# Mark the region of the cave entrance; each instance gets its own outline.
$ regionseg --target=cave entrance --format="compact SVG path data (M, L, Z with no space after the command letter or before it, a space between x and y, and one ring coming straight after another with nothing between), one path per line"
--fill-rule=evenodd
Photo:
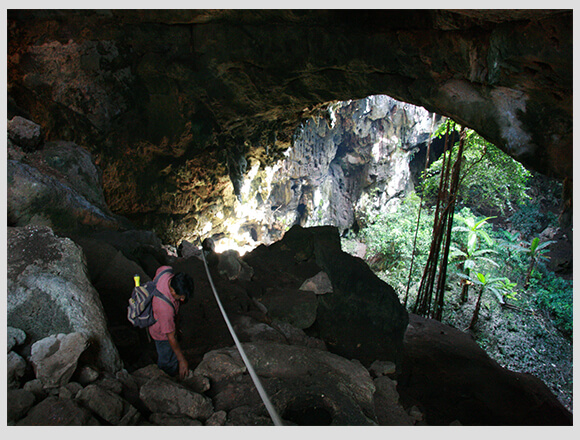
M333 418L331 411L319 399L311 398L310 399L294 402L290 405L287 408L282 415L282 418L299 426L327 426L331 425Z

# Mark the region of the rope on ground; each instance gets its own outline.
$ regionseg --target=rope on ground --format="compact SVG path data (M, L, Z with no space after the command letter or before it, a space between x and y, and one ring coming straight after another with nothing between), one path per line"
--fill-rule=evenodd
M266 392L252 366L231 324L220 300L212 279L205 257L205 253L202 248L202 257L209 282L220 310L230 332L252 379L263 402L275 426L284 426L277 412L273 406Z

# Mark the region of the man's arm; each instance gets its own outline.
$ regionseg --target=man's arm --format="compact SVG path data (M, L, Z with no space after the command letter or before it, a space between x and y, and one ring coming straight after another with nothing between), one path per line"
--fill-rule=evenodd
M183 379L188 375L189 369L188 363L184 356L182 352L178 341L177 340L175 331L167 334L168 339L169 343L177 358L179 365L179 374L181 379Z

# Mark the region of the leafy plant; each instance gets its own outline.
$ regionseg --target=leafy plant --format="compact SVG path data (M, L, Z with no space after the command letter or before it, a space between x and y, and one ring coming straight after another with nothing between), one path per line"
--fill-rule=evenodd
M530 278L535 267L538 261L546 261L550 258L545 255L550 250L546 248L551 244L555 243L555 241L551 240L541 243L539 237L536 237L530 242L524 245L517 246L517 249L521 250L524 254L528 256L530 260L527 273L525 279L524 284L524 288L527 289L529 285Z
M458 274L462 281L462 289L460 297L462 302L466 301L468 297L468 289L471 284L470 275L471 270L475 269L479 262L486 262L490 265L498 267L498 264L494 261L484 255L497 252L491 249L484 249L476 250L472 248L468 248L466 252L462 251L455 247L451 247L450 257L460 262L458 263L459 269Z
M464 226L457 226L453 227L453 231L461 231L467 233L467 249L473 251L478 247L480 239L482 239L491 247L494 243L490 236L484 228L488 220L496 217L488 217L478 220L472 216L463 216L460 214L454 216L455 219L464 224Z
M557 226L557 217L553 214L549 212L546 213L539 210L536 203L524 203L519 206L518 209L509 219L516 230L521 231L522 237L527 238L536 235L543 231L546 227L553 226Z
M566 335L571 337L573 332L573 285L572 281L565 280L550 271L542 270L542 276L537 279L532 279L530 282L531 287L536 291L535 302L553 318L554 323L559 330ZM539 264L540 268L544 265Z
M490 248L494 245L493 240L484 228L488 220L494 217L488 217L478 220L469 212L470 215L465 215L469 210L464 208L463 215L455 215L454 220L458 220L462 225L453 227L453 232L466 232L466 238L463 249L454 246L450 248L451 252L450 257L455 260L459 261L460 278L462 279L462 289L460 297L462 302L466 301L468 297L468 291L470 283L469 278L470 273L479 263L486 262L493 266L498 266L496 262L489 258L487 255L497 252ZM481 240L489 247L479 249ZM463 272L467 277L461 276Z
M497 297L501 304L505 303L505 296L513 291L515 284L511 283L508 278L502 277L492 278L489 274L485 275L477 271L476 277L465 276L472 282L480 286L478 295L473 315L468 329L473 329L477 322L481 305L481 301L484 291L490 291Z

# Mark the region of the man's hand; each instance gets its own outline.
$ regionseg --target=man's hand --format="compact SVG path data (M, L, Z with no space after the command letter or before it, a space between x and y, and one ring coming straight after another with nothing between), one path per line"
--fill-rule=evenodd
M177 358L179 365L179 376L182 380L187 376L189 372L189 368L188 363L184 356L182 352L178 340L177 342L176 333L175 331L170 333L167 333L168 341Z
M186 378L189 373L189 368L187 360L185 358L179 359L178 357L179 365L179 376L182 380Z

